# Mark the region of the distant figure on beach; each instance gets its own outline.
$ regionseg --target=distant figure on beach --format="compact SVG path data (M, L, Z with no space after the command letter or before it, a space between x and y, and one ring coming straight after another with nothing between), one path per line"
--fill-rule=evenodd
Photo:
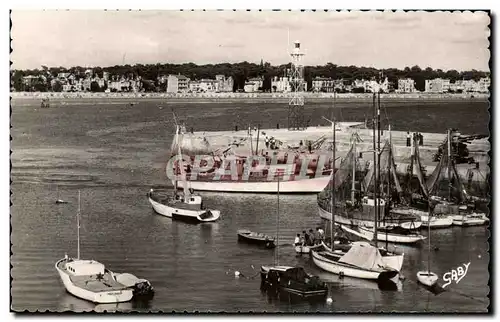
M265 140L265 144L267 149L269 149L269 139L266 135Z
M303 142L301 139L299 145L302 149L303 143Z
M423 136L420 132L418 135L419 142L419 146L423 146Z
M308 149L309 153L312 153L312 142L310 141L308 141Z
M406 142L407 147L410 147L411 145L411 136L409 131L407 131L407 144Z

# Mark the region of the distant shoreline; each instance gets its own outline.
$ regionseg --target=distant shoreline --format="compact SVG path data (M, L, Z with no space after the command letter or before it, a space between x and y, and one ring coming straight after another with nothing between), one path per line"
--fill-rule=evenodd
M192 94L152 93L76 93L32 92L11 92L12 99L41 99L47 97L54 100L105 99L115 99L119 100L124 99L130 100L159 99L167 100L167 102L194 102L198 103L207 102L231 102L235 101L260 102L288 102L291 96L291 93L214 93ZM489 94L482 93L466 94L440 94L418 93L389 93L380 95L385 100L427 100L432 101L473 99L476 100L488 100ZM374 94L368 93L357 94L353 93L339 93L335 96L337 100L360 101L371 100ZM303 95L306 102L313 102L332 101L334 96L333 93L306 93Z

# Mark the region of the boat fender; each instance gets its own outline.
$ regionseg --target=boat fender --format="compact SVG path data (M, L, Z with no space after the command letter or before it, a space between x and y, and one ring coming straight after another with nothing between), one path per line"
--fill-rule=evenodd
M189 189L190 194L194 194L194 189L190 188Z
M343 279L344 277L344 273L345 272L341 271L339 273L339 279Z

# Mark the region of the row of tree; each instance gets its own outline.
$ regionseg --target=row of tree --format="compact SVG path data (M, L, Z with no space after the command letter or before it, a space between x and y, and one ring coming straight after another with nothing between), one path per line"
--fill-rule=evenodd
M213 79L219 74L232 77L234 84L233 91L243 90L245 84L250 78L259 77L263 78L262 91L272 91L271 79L276 76L286 76L292 64L284 64L277 66L273 66L269 63L263 61L259 64L244 62L231 64L229 63L198 65L193 63L177 64L154 64L118 65L107 67L96 67L92 68L94 74L102 77L104 72L108 72L112 76L123 76L131 78L140 76L147 85L143 88L147 91L162 89L158 81L158 76L172 74L181 74L192 79L200 79L204 78ZM347 85L356 79L378 79L382 74L383 78L387 77L396 90L398 85L398 79L405 78L412 78L415 82L416 89L421 91L425 90L425 79L444 78L454 81L463 79L468 80L478 80L483 77L489 77L490 73L476 70L466 71L449 70L433 69L429 67L422 70L419 66L407 67L401 70L392 68L382 70L370 67L340 66L330 63L320 66L305 66L304 71L304 79L307 83L307 88L311 90L313 77L325 77L335 79L343 79ZM42 66L42 69L26 70L11 70L11 86L18 90L22 90L22 77L29 75L43 75L49 84L45 88L50 90L50 80L56 78L59 73L64 72L72 73L78 77L82 77L88 68L79 66L69 68L59 67L50 67ZM43 84L37 84L38 89L45 89Z

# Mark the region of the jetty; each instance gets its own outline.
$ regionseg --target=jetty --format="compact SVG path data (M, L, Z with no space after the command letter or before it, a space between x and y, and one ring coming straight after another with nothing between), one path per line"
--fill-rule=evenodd
M299 131L291 131L286 128L266 129L249 128L239 130L203 132L197 131L186 131L181 142L184 151L188 154L221 154L229 150L235 154L246 156L258 153L268 152L286 153L292 149L307 151L309 142L315 145L314 151L319 154L331 154L332 144L331 126L318 126ZM357 146L361 157L360 162L372 162L373 156L373 129L367 128L363 122L337 122L336 141L337 156L342 157L347 153L351 144L353 133L357 134L358 139ZM464 136L457 132L457 135L463 138L471 138L462 141L466 146L469 152L469 157L473 158L473 163L458 164L457 167L460 177L467 179L471 169L479 170L486 179L490 172L489 164L490 160L489 153L491 147L488 138L482 137ZM405 174L410 163L412 147L407 145L407 131L389 131L381 128L381 141L388 140L390 135L394 151L394 158L398 169L398 173ZM430 174L438 162L434 158L439 151L439 146L446 140L446 132L441 133L419 132L423 137L423 144L419 146L419 152L424 171ZM277 149L271 150L266 147L266 139L274 138L278 143ZM409 131L410 135L415 132Z

